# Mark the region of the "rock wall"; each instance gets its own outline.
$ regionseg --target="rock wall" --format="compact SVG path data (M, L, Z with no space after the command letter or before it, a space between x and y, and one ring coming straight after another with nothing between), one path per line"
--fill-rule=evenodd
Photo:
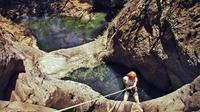
M84 16L84 18L90 19L90 15L92 17L90 14L92 10L92 6L91 5L88 1L74 0L51 0L47 1L39 0L26 0L22 1L18 0L14 1L10 0L1 0L0 3L0 13L1 15L10 19L16 22L19 22L24 19L28 19L30 17L42 17L48 15L58 15L76 17L80 17Z
M192 83L185 85L179 89L174 92L171 93L167 95L153 100L147 101L142 103L143 108L145 112L185 112L200 111L200 101L198 100L200 97L200 77L197 77Z
M54 112L57 110L49 108L36 105L24 103L15 101L15 102L4 101L0 101L0 111L5 112L14 112L18 111L23 112L31 112L29 111L34 112Z
M6 93L7 92L9 87L11 88L13 88L8 85L11 83L11 79L16 75L18 74L16 73L22 72L24 71L24 67L22 62L15 54L12 50L9 43L0 35L0 86L1 84L0 91L0 99L6 99L4 98L8 97Z
M36 46L34 38L30 34L26 34L25 28L19 25L17 25L6 19L2 17L0 17L0 22L2 23L0 27L0 76L0 85L1 83L0 92L0 99L9 99L11 91L15 86L15 81L17 78L19 73L27 71L32 73L39 72L35 69L38 68L32 64L36 62L34 62L34 58L36 58L43 54L43 52L39 50Z
M11 40L19 42L35 48L38 48L36 44L36 40L34 36L32 36L31 32L23 26L22 25L18 25L9 20L4 17L0 16L0 22L1 26L0 27L0 31L1 35L5 35L5 34L10 37Z
M110 100L107 99L103 97L98 93L91 89L89 86L75 82L71 81L63 81L55 79L44 79L40 77L34 77L28 74L20 74L17 80L15 90L12 91L11 100L12 101L17 101L44 106L51 107L57 109L61 109L77 104L88 101L94 99L99 98L101 98L95 101L91 102L90 102L75 108L75 110L79 112L92 111L98 112L107 111L113 108L113 109L118 111L119 112L130 112L131 110L135 110L135 111L139 110L139 106L137 104L130 102L117 102Z
M189 1L185 1L188 7L183 6L183 2L167 0L167 1L150 0L146 1L140 0L130 0L125 6L125 7L112 22L108 30L109 34L108 36L107 49L111 52L108 57L108 61L114 62L121 63L129 67L135 67L141 72L145 79L163 91L169 91L174 90L178 88L184 84L191 82L200 72L199 60L200 54L199 50L200 46L199 33L200 29L199 24L199 10L200 4L195 0L190 3Z
M129 67L135 67L139 69L146 80L158 87L160 90L167 91L173 90L178 88L184 84L193 80L200 73L199 64L199 2L195 1L195 0L190 3L177 1L163 1L153 0L149 1L137 0L130 0L118 16L114 19L109 28L102 38L90 43L71 49L64 49L48 53L43 52L31 46L13 40L12 38L19 38L16 34L12 34L12 30L5 29L7 28L12 29L12 27L1 27L0 40L0 63L0 80L1 86L0 90L1 96L4 96L6 86L7 88L12 77L16 77L16 86L12 90L11 96L10 100L24 102L39 105L51 107L58 109L63 108L101 96L100 94L94 91L86 85L71 81L63 81L58 78L66 77L67 73L84 66L93 67L101 61L102 61L102 57L107 56L107 60L114 62L121 63ZM144 111L158 112L167 111L169 112L174 111L199 111L200 106L199 98L200 94L200 77L197 77L192 83L187 85L168 95L163 97L142 103ZM123 112L138 111L139 107L135 103L129 102L117 102L103 98L95 102L91 102L86 105L76 108L77 111L95 111L100 112L110 110L114 105L114 111ZM107 42L107 46L105 46L105 42Z

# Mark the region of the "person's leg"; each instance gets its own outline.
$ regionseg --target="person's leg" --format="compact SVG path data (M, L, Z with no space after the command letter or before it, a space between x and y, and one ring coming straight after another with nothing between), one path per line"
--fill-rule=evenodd
M124 97L123 101L127 101L128 100L129 92L127 91L124 93Z
M133 95L135 102L140 106L139 110L140 108L140 112L143 112L143 110L140 104L138 92L137 88L136 87Z
M140 104L139 97L138 95L134 95L134 99L137 104Z
M138 92L137 88L136 87L133 95L134 99L137 104L140 104Z
M143 110L140 104L139 97L137 91L134 93L134 98L135 102L140 106L139 110L140 108L140 112L143 112Z

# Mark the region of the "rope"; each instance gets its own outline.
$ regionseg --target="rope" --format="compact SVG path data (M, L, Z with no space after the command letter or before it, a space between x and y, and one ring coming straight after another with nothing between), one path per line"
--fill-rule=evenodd
M108 112L112 112L115 107L116 103L117 104L116 100L114 104L112 107ZM114 101L115 100L120 96L123 94L121 93L116 97L115 97Z
M108 112L112 112L115 107L116 103L117 104L116 100L113 106Z
M92 99L88 101L74 105L66 108L55 111L56 112L60 112L64 111L75 108L76 107L89 103L95 101L99 99L104 98L117 94L125 91L133 87L132 85L131 87L123 89L124 90L117 91L113 93L108 94L104 96L102 96L98 98Z

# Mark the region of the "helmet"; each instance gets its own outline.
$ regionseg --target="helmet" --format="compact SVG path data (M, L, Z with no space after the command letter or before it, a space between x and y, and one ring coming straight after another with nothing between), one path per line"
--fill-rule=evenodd
M127 76L131 79L135 79L136 77L136 73L132 71L128 73Z

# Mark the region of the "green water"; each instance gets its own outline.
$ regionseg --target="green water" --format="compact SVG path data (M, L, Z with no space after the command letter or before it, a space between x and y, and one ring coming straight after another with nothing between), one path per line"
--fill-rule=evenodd
M104 23L106 22L105 18L106 14L104 13L95 13L94 17L89 20L84 20L83 18L63 17L50 17L36 18L32 18L28 20L25 24L31 31L36 38L38 43L39 48L43 50L48 51L56 50L62 48L68 48L80 45L94 40L97 36L99 34L103 32L99 30L100 28L105 26ZM93 34L98 34L96 35Z
M95 13L94 19L88 20L84 20L81 18L75 18L75 19L71 17L68 17L62 18L63 23L65 27L71 29L79 31L82 31L89 32L99 27L100 27L100 26L104 21L105 23L105 18L106 14L104 13Z
M68 78L71 80L72 80L84 83L88 85L94 89L95 90L99 92L104 95L107 94L118 91L119 90L123 88L124 86L121 79L122 76L118 73L113 70L110 66L105 64L102 64L92 69L90 68L81 68L77 70L76 70L70 74Z
M103 95L106 95L120 90L124 89L124 85L122 79L123 76L130 70L126 68L127 67L117 65L109 64L105 64L105 63L93 68L80 68L71 73L66 79L69 80L73 80L79 82L84 83L88 85L93 89L96 91L97 91ZM144 101L145 100L151 99L145 91L138 86L140 98L140 99ZM122 100L123 98L123 93L119 93L108 98L111 99L118 100ZM129 97L130 99L128 100L133 100Z
M105 23L105 18L106 14L104 13L95 13L94 18L95 19L88 20L84 20L81 18L65 17L56 17L50 18L44 19L46 18L41 18L33 19L29 21L28 26L29 28L35 30L39 28L40 30L39 34L44 34L44 32L48 31L48 28L53 24L57 23L61 25L62 26L63 26L68 29L73 30L80 32L86 32L88 33L97 28L101 26L104 21ZM60 23L57 22L60 21Z

